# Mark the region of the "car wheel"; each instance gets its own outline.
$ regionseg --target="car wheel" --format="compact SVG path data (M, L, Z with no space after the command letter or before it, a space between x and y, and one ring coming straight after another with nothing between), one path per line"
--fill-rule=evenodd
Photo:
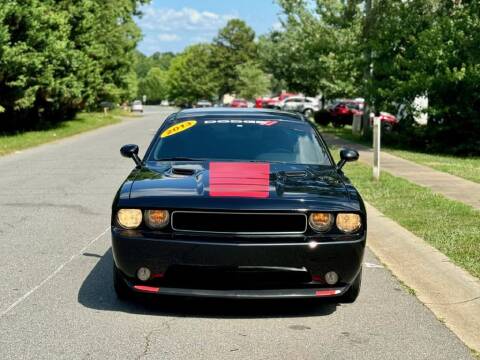
M313 118L314 112L312 109L305 109L303 113L305 117L309 119Z
M115 291L116 294L118 299L123 300L127 300L131 298L132 294L132 292L125 282L125 281L122 276L119 269L117 268L115 264L113 264L113 283Z
M393 131L393 127L392 124L388 123L384 123L383 126L383 130L385 133L389 133Z
M357 298L360 292L361 286L362 274L362 270L361 268L359 273L350 287L339 299L340 304L341 303L353 303Z
M333 127L337 128L341 128L345 127L345 124L343 123L336 122L332 122Z

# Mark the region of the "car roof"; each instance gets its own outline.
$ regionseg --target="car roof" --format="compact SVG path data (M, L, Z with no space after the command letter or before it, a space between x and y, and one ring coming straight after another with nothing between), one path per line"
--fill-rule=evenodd
M306 120L302 116L298 114L270 109L246 108L234 108L221 107L217 108L207 108L185 109L180 111L176 114L175 119L182 119L192 117L246 117L250 118L255 117L259 117L263 118L268 117L275 117L276 120L284 120L305 122Z

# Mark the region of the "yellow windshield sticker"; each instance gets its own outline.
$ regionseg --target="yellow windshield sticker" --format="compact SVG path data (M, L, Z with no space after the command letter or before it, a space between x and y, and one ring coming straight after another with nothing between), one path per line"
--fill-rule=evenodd
M196 125L197 124L197 120L188 120L190 121L185 121L174 125L165 130L160 136L162 138L177 134L190 128Z

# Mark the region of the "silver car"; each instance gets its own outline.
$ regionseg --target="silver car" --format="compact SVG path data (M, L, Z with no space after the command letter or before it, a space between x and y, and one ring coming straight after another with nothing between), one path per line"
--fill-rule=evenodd
M310 97L298 96L293 96L285 99L278 104L279 109L286 111L297 112L303 113L307 117L313 117L314 113L320 110L320 105L318 99Z
M133 112L139 112L143 113L144 110L142 102L140 100L136 100L132 103L131 110Z
M213 105L211 101L207 100L200 100L196 103L195 107L199 108L203 108L212 107Z

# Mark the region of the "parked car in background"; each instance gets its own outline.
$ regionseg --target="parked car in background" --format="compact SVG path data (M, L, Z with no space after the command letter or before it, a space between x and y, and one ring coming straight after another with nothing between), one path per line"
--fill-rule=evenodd
M399 121L396 116L393 115L387 112L380 112L379 116L382 126L382 130L385 132L391 132L399 122ZM373 126L372 122L370 126Z
M139 112L143 113L144 112L144 108L142 102L140 100L136 100L132 103L131 110L133 112Z
M334 100L331 104L327 106L325 110L315 114L315 121L324 126L328 125L330 122L335 127L343 127L346 125L352 125L354 116L357 115L362 116L366 106L365 100L358 98L360 99L349 100L344 99ZM392 131L399 122L398 118L390 113L386 112L380 112L378 116L382 124L383 131L388 132Z
M212 107L213 105L211 101L207 100L199 100L196 104L195 108L196 107L199 108L203 108Z
M327 109L329 116L331 122L334 127L342 127L346 125L351 125L353 121L353 115L363 113L364 106L365 104L363 100L340 99L338 100L334 100L331 105L328 106Z
M248 102L246 100L242 99L235 99L231 102L230 107L237 108L247 108L248 106Z
M285 111L290 111L302 113L308 118L313 117L314 113L320 110L320 106L319 102L316 98L300 96L293 96L285 99L278 104L278 109Z
M105 109L112 110L116 108L117 106L118 105L110 101L101 101L99 105L101 110Z
M278 109L278 106L280 102L284 101L284 100L289 97L296 96L299 94L284 92L272 98L264 98L263 101L263 108L267 108Z

